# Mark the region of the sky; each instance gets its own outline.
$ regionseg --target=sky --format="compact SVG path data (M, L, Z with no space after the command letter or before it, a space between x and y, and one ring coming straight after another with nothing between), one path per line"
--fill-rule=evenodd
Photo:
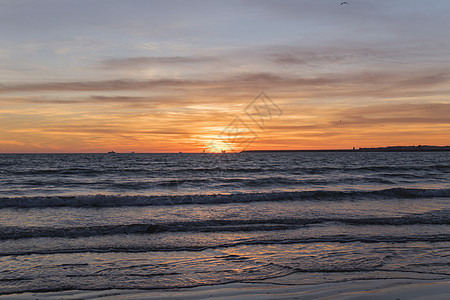
M398 145L449 145L450 138L450 2L442 0L423 1L409 0L350 0L348 5L332 0L183 0L146 1L92 0L0 0L0 153L107 152L211 152L265 149L344 149Z

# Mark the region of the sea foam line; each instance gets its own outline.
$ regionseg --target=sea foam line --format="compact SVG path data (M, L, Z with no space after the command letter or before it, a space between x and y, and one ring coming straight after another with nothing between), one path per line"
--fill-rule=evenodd
M245 245L296 244L333 243L365 243L369 244L376 243L411 243L415 242L438 243L447 243L450 239L450 235L446 234L437 234L435 235L422 235L402 237L396 236L344 236L340 235L332 236L326 236L315 238L299 238L285 239L281 237L278 239L254 239L242 241L236 241L224 243L219 243L192 245L152 245L150 244L133 246L127 245L118 246L118 245L113 246L109 245L105 246L82 246L75 248L70 246L56 249L22 249L17 251L11 252L7 250L0 249L0 257L7 256L18 256L38 254L43 255L69 253L133 253L171 251L203 251L209 249L227 248Z
M410 215L399 217L392 217L344 218L340 217L324 218L286 218L264 219L245 220L235 219L220 219L168 222L108 225L64 227L59 228L47 227L32 227L0 226L0 240L14 240L28 238L53 237L72 238L100 236L124 234L147 234L191 232L233 232L266 231L287 230L296 229L311 225L330 223L340 223L353 226L390 226L425 225L450 225L450 210L440 211L440 212Z
M50 196L14 197L0 197L0 209L9 208L35 208L58 207L115 207L138 206L159 206L193 204L211 204L234 203L243 203L263 201L286 201L319 200L336 201L350 199L408 199L421 198L450 197L450 189L424 189L402 188L389 188L391 189L356 191L340 191L326 190L304 191L257 193L206 194L192 195L169 195L157 196L153 195L149 196L136 195L132 196L126 195L105 195L101 194L93 195L67 196Z

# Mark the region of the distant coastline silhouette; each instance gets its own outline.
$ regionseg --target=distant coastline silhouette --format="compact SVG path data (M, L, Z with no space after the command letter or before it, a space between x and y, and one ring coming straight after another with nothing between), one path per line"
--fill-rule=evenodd
M353 149L331 149L303 150L247 150L241 152L422 152L445 151L450 151L450 146L437 146L419 145L417 146L394 146L371 148L357 148L353 147Z

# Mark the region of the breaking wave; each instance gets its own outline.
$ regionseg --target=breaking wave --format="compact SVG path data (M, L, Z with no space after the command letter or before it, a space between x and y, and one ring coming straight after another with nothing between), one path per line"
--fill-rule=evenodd
M0 209L11 208L34 208L57 207L115 207L138 206L160 206L194 204L211 204L234 203L244 203L266 201L286 201L319 200L335 201L351 199L388 199L408 199L423 198L450 197L450 189L424 189L402 188L389 188L391 189L355 191L341 191L325 190L259 193L204 194L192 195L171 195L157 196L153 195L149 196L135 195L105 195L101 194L93 195L67 196L45 196L23 197L0 197Z

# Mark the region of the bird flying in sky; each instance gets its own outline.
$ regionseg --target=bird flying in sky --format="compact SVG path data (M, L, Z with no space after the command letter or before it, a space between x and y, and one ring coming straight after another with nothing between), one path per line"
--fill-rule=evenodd
M345 5L343 4L349 5L349 3L347 2L341 2L340 6L341 5Z

